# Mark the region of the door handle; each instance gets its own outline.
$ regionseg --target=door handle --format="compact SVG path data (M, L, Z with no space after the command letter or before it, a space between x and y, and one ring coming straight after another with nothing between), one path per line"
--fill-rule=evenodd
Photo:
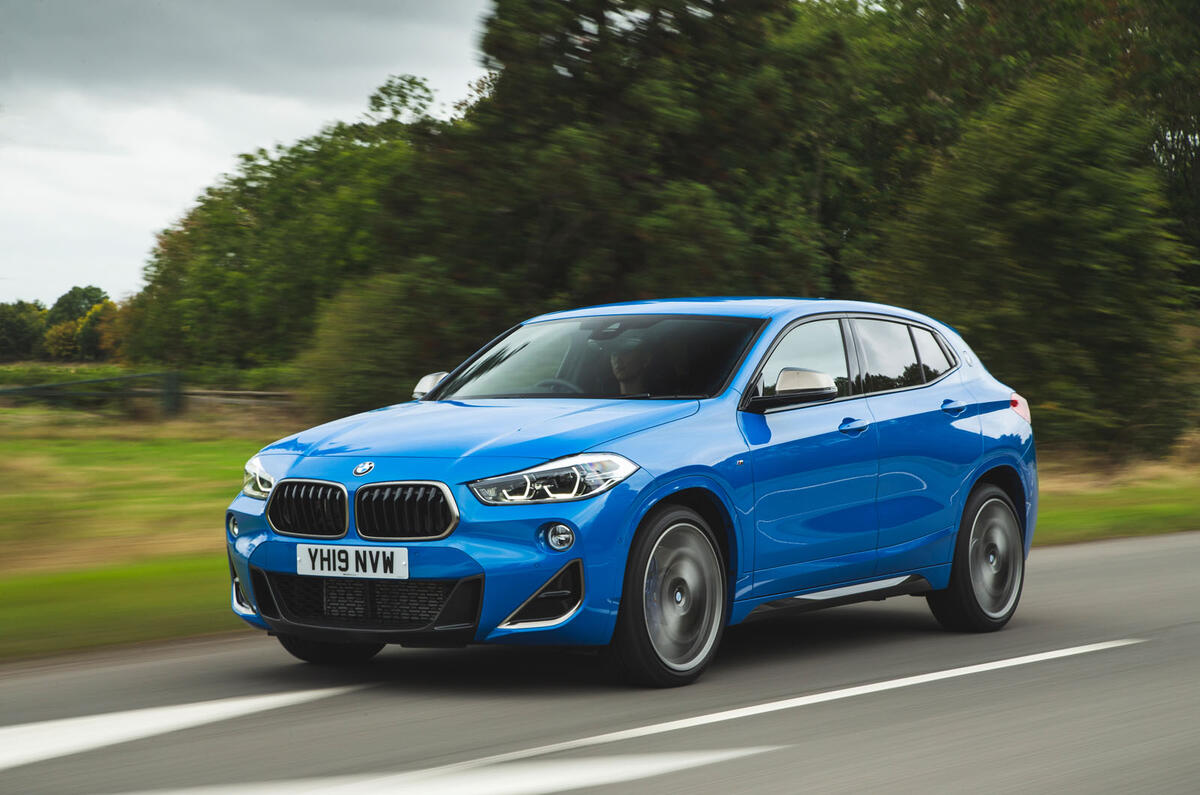
M941 410L946 413L955 416L965 411L967 407L966 403L962 401L950 399L945 399L941 405Z
M845 418L838 427L839 431L845 434L854 435L865 431L870 425L869 421L863 419Z

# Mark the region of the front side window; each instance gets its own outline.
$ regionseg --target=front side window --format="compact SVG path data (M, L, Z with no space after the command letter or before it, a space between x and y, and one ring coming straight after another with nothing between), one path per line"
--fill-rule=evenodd
M469 366L434 393L434 399L566 397L616 398L710 398L720 391L763 323L761 319L678 315L627 315L553 320L528 324L515 330L476 357Z
M764 364L760 380L760 394L764 396L774 396L780 371L785 368L800 368L826 373L833 377L839 396L850 395L850 383L840 322L836 318L805 323L793 329L786 334Z
M854 319L854 326L866 360L864 384L867 392L876 392L918 385L925 383L908 325L903 323L879 320Z

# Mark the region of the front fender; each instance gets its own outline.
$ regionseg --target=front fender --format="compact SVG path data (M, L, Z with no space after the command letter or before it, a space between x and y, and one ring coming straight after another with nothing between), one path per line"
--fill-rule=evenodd
M632 512L621 541L623 548L631 549L634 535L646 517L657 505L685 491L702 490L716 502L728 523L728 528L713 528L715 533L726 532L731 560L727 562L734 575L730 598L740 598L744 591L748 592L753 582L751 564L753 560L752 502L741 506L734 496L736 492L732 484L710 472L702 471L680 471L663 476L643 490Z

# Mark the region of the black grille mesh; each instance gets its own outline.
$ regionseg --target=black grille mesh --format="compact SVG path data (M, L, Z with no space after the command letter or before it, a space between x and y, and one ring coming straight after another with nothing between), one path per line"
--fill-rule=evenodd
M347 521L347 503L345 491L340 487L333 484L304 481L284 481L277 484L272 493L268 511L268 517L273 527L280 532L310 536L339 537L345 532Z
M334 626L387 629L418 629L431 624L439 614L456 581L432 580L387 580L307 576L269 573L271 587L286 618L304 623Z
M449 530L454 520L454 514L444 492L438 486L417 484L380 484L364 486L357 490L355 506L356 527L360 536L385 539L409 539L439 537Z

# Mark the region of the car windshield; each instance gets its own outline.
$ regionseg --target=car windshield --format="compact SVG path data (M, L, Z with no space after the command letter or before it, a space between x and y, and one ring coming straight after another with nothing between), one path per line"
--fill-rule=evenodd
M764 321L752 318L675 315L628 315L564 319L532 323L521 326L482 352L432 396L436 399L568 397L611 398L705 398L718 394Z

